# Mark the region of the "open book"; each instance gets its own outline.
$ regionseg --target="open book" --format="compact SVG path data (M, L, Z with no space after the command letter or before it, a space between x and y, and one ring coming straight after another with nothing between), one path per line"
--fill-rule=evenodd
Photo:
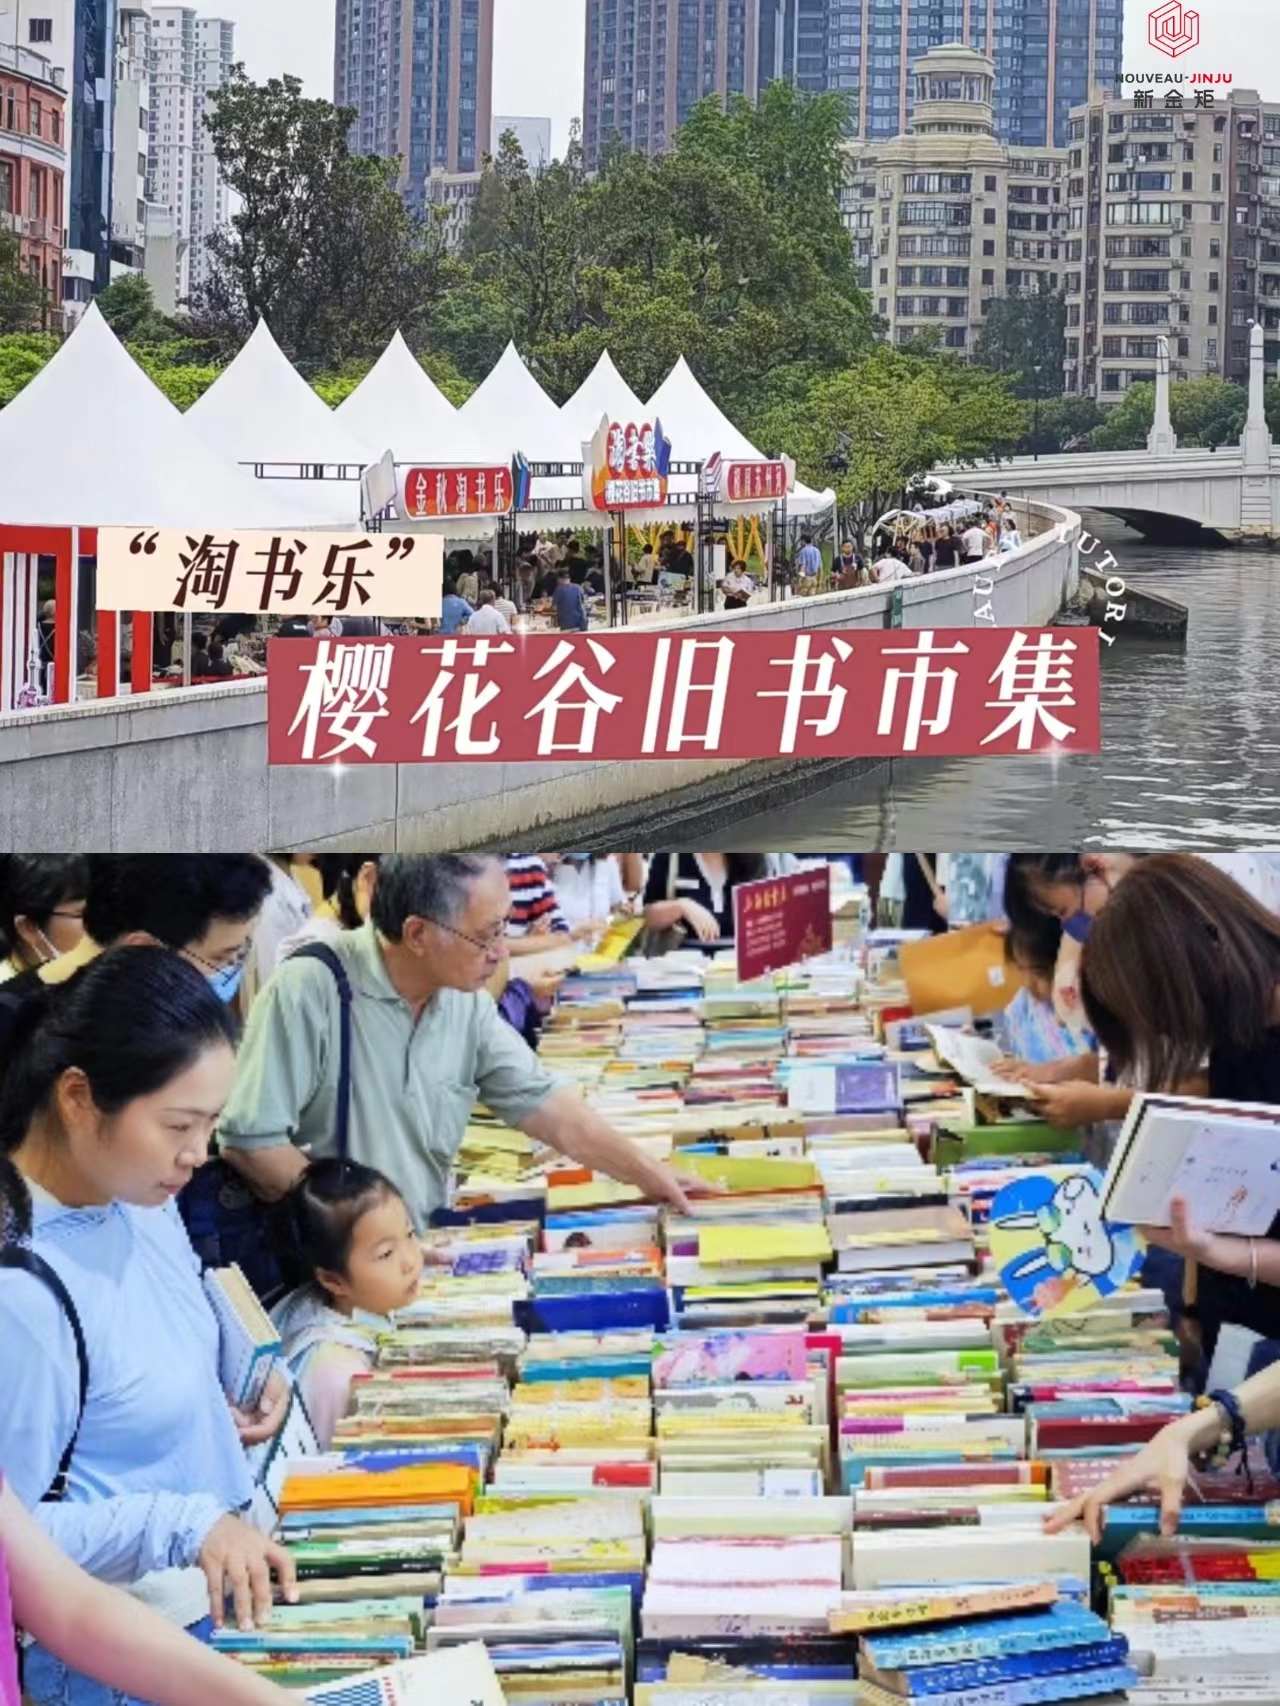
M1026 1086L994 1074L991 1069L994 1063L1002 1057L1002 1051L995 1042L968 1034L962 1030L935 1024L926 1024L925 1028L939 1062L951 1068L969 1083L978 1094L1025 1100L1029 1093Z
M1174 1096L1143 1095L1134 1099L1114 1153L1101 1195L1105 1218L1119 1224L1170 1226L1170 1199L1180 1196L1189 1202L1196 1225L1207 1231L1251 1237L1265 1236L1280 1210L1280 1108Z

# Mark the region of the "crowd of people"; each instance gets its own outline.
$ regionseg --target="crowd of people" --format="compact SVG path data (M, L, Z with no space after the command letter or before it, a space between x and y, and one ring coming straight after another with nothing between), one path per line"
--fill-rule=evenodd
M1136 1094L1156 1090L1280 1106L1280 856L1167 854L863 855L469 853L433 856L21 856L0 860L0 1472L0 1535L24 1646L23 1687L30 1706L124 1706L215 1699L260 1706L289 1697L205 1648L219 1622L254 1626L295 1589L288 1555L247 1521L257 1448L274 1435L298 1390L323 1449L347 1409L352 1380L372 1365L377 1328L416 1293L425 1257L419 1235L448 1198L450 1169L477 1099L543 1145L682 1211L700 1185L631 1145L538 1058L537 1041L565 964L618 917L632 916L638 953L730 945L737 887L817 860L838 861L871 892L872 917L905 930L996 926L1020 988L1000 1019L1004 1071L1053 1123L1084 1127L1101 1160ZM1230 1430L1280 1428L1280 1220L1262 1240L1209 1233L1180 1202L1168 1228L1150 1228L1147 1281L1165 1290L1197 1389L1226 1324L1258 1336L1249 1375L1239 1389L1174 1424L1091 1494L1052 1515L1098 1527L1106 1501L1153 1482L1172 1525L1190 1458ZM236 1259L272 1306L285 1357L253 1414L233 1409L219 1385L217 1328L200 1273ZM8 1646L0 1639L0 1706L17 1701Z

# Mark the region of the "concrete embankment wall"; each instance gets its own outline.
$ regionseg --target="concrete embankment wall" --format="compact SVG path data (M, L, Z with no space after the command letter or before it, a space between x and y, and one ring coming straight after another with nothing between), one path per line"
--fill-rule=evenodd
M0 848L18 851L165 851L269 849L436 851L503 841L514 846L540 825L601 818L648 800L669 807L681 789L740 798L753 782L809 769L776 759L760 764L697 759L619 763L487 763L344 768L336 772L266 766L266 684L258 680L0 717ZM1018 552L1001 559L992 599L975 593L973 565L902 584L903 628L968 628L989 623L988 602L1000 627L1045 624L1077 586L1080 521L1072 512L1037 503L1018 503L1023 531L1043 529ZM890 624L891 590L874 588L673 621L665 628L726 630L881 629Z

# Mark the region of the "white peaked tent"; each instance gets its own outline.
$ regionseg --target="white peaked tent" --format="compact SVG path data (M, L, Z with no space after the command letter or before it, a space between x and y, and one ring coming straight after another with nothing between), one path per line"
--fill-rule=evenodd
M373 460L356 434L342 424L328 406L294 368L273 337L263 319L233 361L184 416L208 446L233 462L252 464L344 466L356 472Z
M557 406L536 381L513 344L509 343L494 368L458 412L461 422L491 447L499 460L508 461L519 451L530 462L582 462L582 442L574 437Z
M622 377L609 354L605 350L587 378L560 410L562 419L580 445L593 437L604 415L620 423L640 422L650 418L643 403ZM680 459L679 446L672 452Z
M726 461L764 461L764 457L718 407L699 382L682 355L647 405L647 417L660 419L676 460L704 461L718 451ZM789 513L800 515L826 510L835 503L833 491L818 493L798 482L787 499Z
M338 422L365 445L370 456L379 454L389 445L397 463L448 464L478 466L509 461L509 451L487 445L465 422L415 358L399 331L365 378L334 412Z
M129 355L93 305L49 364L0 413L0 524L59 527L146 526L157 528L211 528L350 527L359 514L358 486L337 484L299 491L294 483L256 480L211 450Z

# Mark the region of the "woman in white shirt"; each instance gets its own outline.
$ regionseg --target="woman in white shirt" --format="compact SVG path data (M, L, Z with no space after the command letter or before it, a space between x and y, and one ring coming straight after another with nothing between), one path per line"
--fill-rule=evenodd
M617 855L596 856L576 853L544 853L542 857L550 872L561 911L572 931L591 924L598 924L603 928L611 916L624 906L626 897Z

